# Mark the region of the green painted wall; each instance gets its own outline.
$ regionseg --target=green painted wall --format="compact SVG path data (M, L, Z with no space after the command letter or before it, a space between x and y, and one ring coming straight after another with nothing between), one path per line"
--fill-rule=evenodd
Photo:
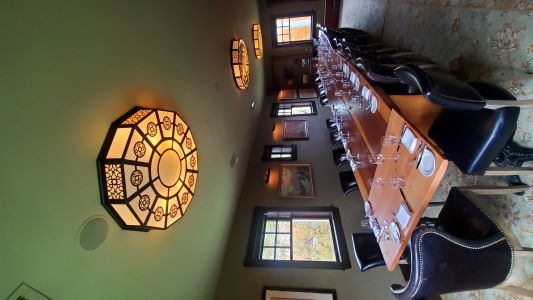
M256 1L237 0L223 1L198 0L192 1L65 1L53 1L0 1L0 133L3 138L0 149L3 160L0 175L0 298L6 297L20 282L25 282L55 299L211 299L216 285L235 204L239 194L254 133L260 111L250 109L250 101L256 101L256 107L262 107L264 91L263 61L257 61L250 51L252 86L243 92L234 87L229 66L230 38L242 36L251 47L251 24L260 20ZM168 230L143 233L120 230L100 204L95 160L110 123L135 105L153 106L177 111L191 126L199 148L200 172L196 196L185 216ZM80 249L77 232L84 220L93 215L103 215L109 222L110 231L103 246L91 252ZM234 169L229 167L232 153L239 154L240 162Z

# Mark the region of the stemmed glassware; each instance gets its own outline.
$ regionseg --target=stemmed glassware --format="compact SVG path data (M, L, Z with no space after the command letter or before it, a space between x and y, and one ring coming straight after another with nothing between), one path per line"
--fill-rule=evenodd
M393 135L386 135L388 136L383 136L381 139L381 144L386 147L396 145L400 142L400 139L397 137Z
M405 186L405 181L406 180L401 177L393 177L389 179L385 179L380 177L376 178L370 179L368 181L370 186L373 188L377 188L388 187L394 188L395 187L400 188Z

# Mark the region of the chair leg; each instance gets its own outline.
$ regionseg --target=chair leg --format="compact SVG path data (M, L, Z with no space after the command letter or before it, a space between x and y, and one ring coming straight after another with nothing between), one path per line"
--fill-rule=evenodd
M510 292L517 295L522 296L529 297L533 298L533 291L527 289L522 287L510 285L509 286L499 287L498 288L505 291Z
M507 176L514 175L529 174L533 174L533 167L489 167L485 172L483 175L486 176Z
M510 186L472 186L460 187L461 190L465 191L469 191L479 195L494 195L514 193L525 192L531 188L529 185L523 184L522 185Z
M516 101L500 100L485 100L486 103L485 108L490 109L496 109L504 107L509 107L511 106L515 107L519 107L522 109L533 109L533 100L520 100Z
M525 148L510 140L498 155L494 161L495 165L499 167L510 167L508 166L518 167L522 166L523 163L529 161L533 161L533 149ZM524 184L521 180L518 175L513 175L507 176L505 178L510 186L520 185ZM518 193L514 193L517 195L524 195L523 191Z

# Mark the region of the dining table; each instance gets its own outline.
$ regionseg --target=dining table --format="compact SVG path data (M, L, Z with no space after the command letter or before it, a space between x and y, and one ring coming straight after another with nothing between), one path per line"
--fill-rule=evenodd
M446 172L448 161L441 150L429 136L428 131L441 109L427 101L422 95L389 95L377 84L366 78L363 72L356 68L349 57L333 48L325 34L320 32L318 42L318 56L316 60L317 73L326 91L329 105L333 113L345 150L364 202L365 213L369 226L376 236L388 270L393 271L400 261L412 234L419 222Z

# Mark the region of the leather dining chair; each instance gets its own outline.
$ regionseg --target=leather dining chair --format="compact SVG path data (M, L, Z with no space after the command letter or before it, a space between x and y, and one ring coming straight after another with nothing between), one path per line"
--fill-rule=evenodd
M396 65L389 65L378 63L370 59L363 57L359 57L354 61L354 65L358 70L364 74L366 78L379 85L388 95L402 95L417 94L419 89L408 84L403 83L395 74L394 71ZM436 65L426 62L418 62L423 68L431 68L436 67Z
M418 92L418 89L408 84L403 83L400 79L395 73L395 67L399 66L393 63L393 65L378 63L370 59L363 57L359 57L354 61L355 67L361 71L371 80L378 83L391 84L395 84L405 86L405 89L412 91L412 93ZM436 65L428 61L412 61L412 63L423 69L436 68Z
M344 194L348 194L354 191L359 190L359 188L354 175L352 171L350 170L348 171L343 171L339 173L339 176L341 184L342 189L344 193Z
M445 204L438 217L434 226L423 226L416 228L411 237L409 245L410 249L410 275L407 284L391 284L391 293L399 299L418 299L448 293L490 288L500 285L510 277L516 255L531 255L530 250L520 247L512 237L506 235L500 224L496 223L493 219L472 200L476 191L454 187L450 191ZM530 295L528 290L524 292L522 288L504 287L503 288Z
M330 137L331 145L334 146L342 144L342 137L338 130L334 130L330 131Z
M345 152L344 148L337 148L339 149L335 149L331 152L333 153L333 158L334 164L338 167L339 167L345 164L349 163L349 161L346 155L346 150Z
M491 109L495 109L512 106L513 107L527 107L533 105L533 100L524 100L516 101L516 98L504 89L495 85L484 82L468 82L462 81L450 75L423 69L415 65L409 64L395 68L395 75L403 82L418 88L427 100L441 107L456 110L471 110L476 111L484 108Z
M330 118L326 119L326 126L329 131L338 131L337 124L337 122L333 119Z
M369 269L376 267L383 266L386 264L382 255L380 247L373 233L353 233L352 238L355 256L357 262L361 272L363 272Z
M463 82L448 75L425 71L413 65L398 67L394 72L402 81L418 88L424 97L435 104L444 107L431 126L428 133L430 138L442 149L447 159L453 162L463 173L471 175L512 175L527 174L533 172L533 167L491 167L491 163L497 158L502 150L512 138L517 127L517 122L520 111L516 104L521 102L504 89L489 83L476 82L472 83ZM493 98L498 97L500 102L506 102L510 104L494 109L485 108L485 98ZM516 187L526 191L530 186L522 185Z

